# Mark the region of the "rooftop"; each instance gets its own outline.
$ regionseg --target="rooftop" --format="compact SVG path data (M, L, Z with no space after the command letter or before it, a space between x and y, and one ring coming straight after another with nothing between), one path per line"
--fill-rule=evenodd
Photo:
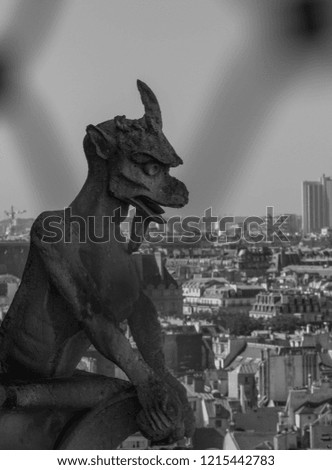
M278 420L278 412L282 411L284 408L276 407L263 407L253 411L249 411L246 413L236 413L233 418L234 423L236 430L250 431L262 433L275 433Z
M264 445L264 448L268 448L273 449L273 440L276 432L270 433L265 433L246 431L244 432L234 432L233 437L237 444L240 450L253 450Z
M213 428L196 428L193 438L193 447L195 450L216 449L223 449L223 443L224 439L222 435L218 431Z

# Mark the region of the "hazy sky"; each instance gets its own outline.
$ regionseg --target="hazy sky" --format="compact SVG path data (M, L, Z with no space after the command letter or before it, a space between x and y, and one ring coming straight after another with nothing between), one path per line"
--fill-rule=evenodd
M215 214L263 214L266 206L275 206L276 212L301 212L301 180L319 178L322 173L332 175L332 78L329 31L323 44L296 43L284 35L283 22L286 16L280 9L292 0L153 0L23 0L26 9L36 9L30 19L17 9L14 0L0 0L1 13L0 29L10 50L19 62L26 58L26 68L16 72L17 85L8 102L3 102L0 117L0 212L13 205L34 215L43 210L61 208L69 204L85 180L86 166L82 145L86 125L125 114L130 118L138 118L144 113L136 86L137 77L146 82L156 93L162 109L165 134L185 162L174 173L187 184L190 194L190 204L180 212L201 215L204 208L212 206ZM265 4L279 7L277 12ZM41 46L35 55L36 43Z

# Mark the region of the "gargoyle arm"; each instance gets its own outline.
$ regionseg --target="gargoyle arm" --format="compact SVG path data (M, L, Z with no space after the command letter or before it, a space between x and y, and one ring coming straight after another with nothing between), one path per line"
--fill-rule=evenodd
M150 299L142 292L141 293L139 298L135 303L133 307L132 314L128 319L128 323L132 334L138 348L143 358L150 367L160 376L168 373L165 363L164 353L162 347L162 332L155 307Z
M140 357L140 355L135 353L127 339L116 325L102 314L95 314L93 311L84 321L86 332L92 343L100 353L120 367L126 374L134 386L139 386L143 383L146 383L153 374L152 370Z
M128 322L131 332L138 348L144 360L161 379L165 381L177 391L182 401L187 404L187 398L185 389L182 385L170 372L166 366L163 350L162 337L162 332L156 309L152 301L142 291L139 298L134 305L132 315L129 317Z
M185 389L181 383L174 377L166 367L162 343L162 332L155 307L151 300L142 292L139 298L134 304L132 315L129 317L128 322L131 332L138 348L144 360L162 380L172 388L177 394L181 401L184 412L184 417L185 435L189 437L193 435L195 428L195 420L191 409L187 399L187 394Z

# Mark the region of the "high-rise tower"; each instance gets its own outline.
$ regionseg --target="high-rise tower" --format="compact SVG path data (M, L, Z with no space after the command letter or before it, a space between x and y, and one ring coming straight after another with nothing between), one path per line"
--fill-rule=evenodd
M311 233L320 232L321 228L329 225L329 221L327 219L327 200L325 186L322 180L326 180L324 175L320 181L304 181L303 184L302 189L303 225L303 232L306 234Z

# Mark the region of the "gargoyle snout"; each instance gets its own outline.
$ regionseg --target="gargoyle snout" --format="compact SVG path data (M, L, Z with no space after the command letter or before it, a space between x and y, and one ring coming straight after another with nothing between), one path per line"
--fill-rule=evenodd
M162 188L162 192L164 193L165 201L162 205L169 207L181 208L187 204L189 199L189 193L184 183L173 177L170 177L167 185Z

